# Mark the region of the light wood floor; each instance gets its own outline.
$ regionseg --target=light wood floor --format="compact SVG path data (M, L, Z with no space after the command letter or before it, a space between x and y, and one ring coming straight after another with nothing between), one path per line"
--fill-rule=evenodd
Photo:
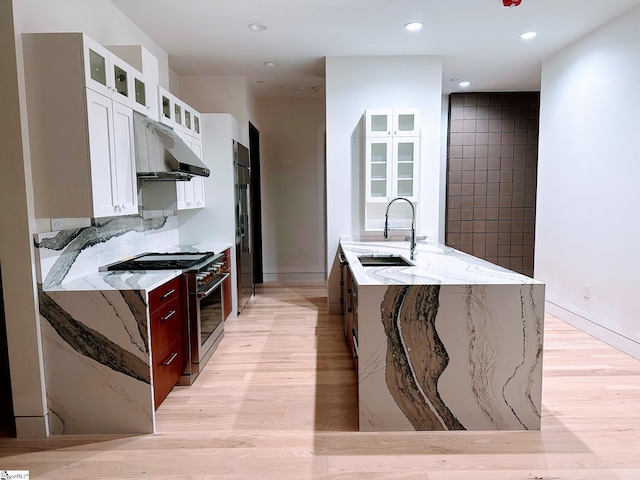
M523 432L361 433L356 431L355 377L341 331L340 316L328 316L323 285L268 285L257 289L257 296L238 319L227 322L225 339L194 386L176 388L157 412L157 434L142 436L59 437L40 440L0 439L0 470L29 469L33 479L154 479L360 479L495 480L583 480L640 479L640 363L550 316L546 316L542 431Z

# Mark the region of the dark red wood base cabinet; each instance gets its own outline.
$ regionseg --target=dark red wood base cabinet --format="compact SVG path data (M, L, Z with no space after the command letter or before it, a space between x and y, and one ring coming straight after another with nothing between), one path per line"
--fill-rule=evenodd
M156 410L180 378L184 370L186 361L185 332L186 318L184 304L184 277L180 276L149 292L149 307L151 327L151 343L153 370L154 403Z

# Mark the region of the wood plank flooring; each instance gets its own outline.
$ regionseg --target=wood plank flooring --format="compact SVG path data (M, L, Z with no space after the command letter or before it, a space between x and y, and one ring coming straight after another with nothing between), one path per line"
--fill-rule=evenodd
M29 469L32 478L73 480L100 479L208 480L213 479L297 479L556 480L563 479L583 480L640 479L640 363L550 316L546 317L542 430L528 432L358 433L354 373L341 329L340 316L328 316L324 284L284 285L268 284L257 289L257 295L239 318L227 322L225 339L193 387L176 387L157 412L157 434L140 436L94 436L54 437L40 440L0 439L0 470Z

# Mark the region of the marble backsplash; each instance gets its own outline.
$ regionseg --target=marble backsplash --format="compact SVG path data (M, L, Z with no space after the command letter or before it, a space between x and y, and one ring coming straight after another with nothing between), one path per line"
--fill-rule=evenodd
M37 280L44 288L80 278L97 272L99 267L131 256L150 251L160 251L168 249L179 243L177 216L159 217L146 219L135 215L95 219L91 226L36 234L34 240L36 255Z

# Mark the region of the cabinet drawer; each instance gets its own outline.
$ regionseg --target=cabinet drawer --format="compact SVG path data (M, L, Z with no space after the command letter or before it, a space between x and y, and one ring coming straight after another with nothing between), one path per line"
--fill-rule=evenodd
M165 351L176 339L180 339L182 335L183 318L180 298L175 298L159 308L151 314L151 345L153 350L161 353Z
M181 341L177 340L164 352L157 355L154 349L153 356L153 375L154 397L154 404L156 409L162 403L179 379L183 372L185 364L185 358Z
M231 251L230 249L226 249L223 253L223 268L225 272L230 272L231 268Z
M173 279L150 292L149 293L149 311L153 312L174 299L181 297L182 285L182 275Z
M222 287L223 309L223 318L226 320L231 313L232 309L232 288L231 277L229 276L223 282Z

